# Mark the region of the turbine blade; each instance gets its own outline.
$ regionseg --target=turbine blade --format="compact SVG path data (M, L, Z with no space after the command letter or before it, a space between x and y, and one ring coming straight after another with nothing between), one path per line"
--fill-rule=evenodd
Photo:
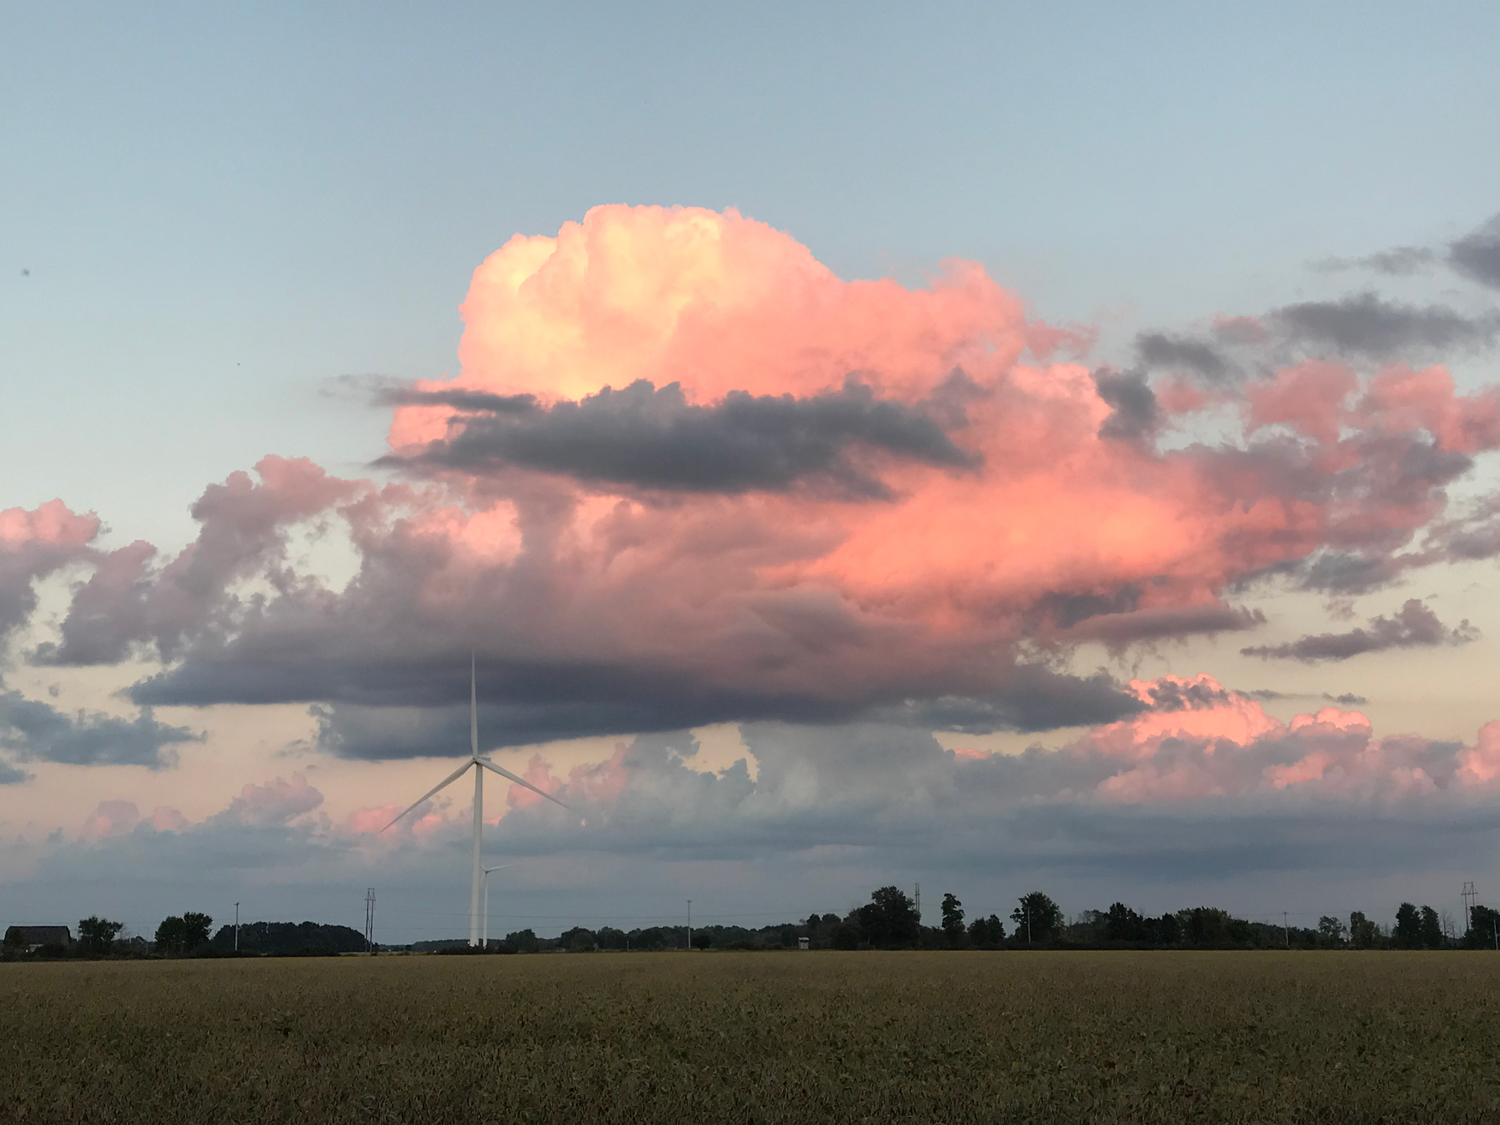
M484 872L487 873L517 866L517 864L504 864L506 865L501 865L483 868Z
M449 785L463 776L474 763L471 761L466 763L397 816L381 830L383 832Z
M475 661L475 654L471 649L471 756L478 759L477 721L477 695Z
M563 808L568 809L568 806L555 797L520 777L484 758L476 758L475 763L513 782L533 791Z

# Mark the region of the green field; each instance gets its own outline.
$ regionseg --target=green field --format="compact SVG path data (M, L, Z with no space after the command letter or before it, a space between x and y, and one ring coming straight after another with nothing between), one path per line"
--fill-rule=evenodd
M1450 1122L1500 1120L1500 957L1478 953L831 953L816 952L154 961L0 965L0 1122L308 1123L633 1122Z

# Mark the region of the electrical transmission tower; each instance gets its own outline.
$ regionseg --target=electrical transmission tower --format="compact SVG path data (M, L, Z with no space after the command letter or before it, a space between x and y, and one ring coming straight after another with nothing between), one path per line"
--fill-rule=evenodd
M1472 927L1472 911L1477 895L1473 881L1465 881L1463 885L1462 896L1464 902L1465 916L1465 930L1466 934Z
M376 898L375 889L372 887L367 889L367 893L365 901L365 925L364 934L368 952L374 953L373 933Z
M915 884L915 909L919 926L920 924L922 915L921 908L920 882Z

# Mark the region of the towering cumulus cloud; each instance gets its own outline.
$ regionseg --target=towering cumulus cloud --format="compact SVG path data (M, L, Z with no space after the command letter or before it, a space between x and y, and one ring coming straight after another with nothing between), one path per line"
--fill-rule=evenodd
M1254 630L1265 619L1228 601L1235 590L1269 579L1344 594L1376 588L1416 565L1495 552L1497 507L1450 512L1445 489L1500 443L1500 396L1459 394L1444 368L1403 366L1396 333L1363 350L1343 338L1383 310L1363 301L1328 319L1305 307L1224 322L1214 343L1161 335L1143 342L1141 371L1094 370L1069 358L1088 340L1034 320L974 263L948 262L926 288L839 279L790 236L731 212L608 205L550 236L515 236L476 270L466 301L458 377L375 391L394 411L380 480L337 480L309 462L274 458L207 490L195 510L203 533L181 556L160 561L144 543L101 557L41 660L70 665L154 654L162 669L132 689L139 705L306 701L316 707L324 749L352 757L407 757L462 745L469 648L477 650L493 742L516 745L575 735L670 731L721 721L854 722L977 732L1123 722L1156 706L1107 676L1069 676L1058 657L1085 640L1114 650L1199 633ZM337 590L297 570L288 545L295 527L342 524L360 557L357 576ZM1211 445L1193 440L1199 410L1237 411L1238 430ZM1270 362L1292 340L1332 339L1343 359ZM1466 348L1486 340L1487 326L1458 334Z

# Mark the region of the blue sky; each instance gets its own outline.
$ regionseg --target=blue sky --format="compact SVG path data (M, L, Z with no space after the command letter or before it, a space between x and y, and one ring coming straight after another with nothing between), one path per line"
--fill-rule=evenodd
M1108 343L1135 329L1267 306L1330 287L1306 262L1459 236L1492 213L1500 174L1500 74L1492 63L1500 16L1489 4L1062 5L442 5L262 5L232 13L189 5L54 5L11 11L0 79L0 210L10 217L0 250L0 374L7 386L8 501L32 504L63 493L133 534L180 543L193 533L185 509L200 485L271 451L316 454L350 468L377 452L382 423L319 401L319 380L353 371L425 377L454 369L458 306L474 266L515 231L544 233L604 202L733 206L794 236L843 277L891 276L915 284L943 257L976 259L1050 320L1100 322Z

